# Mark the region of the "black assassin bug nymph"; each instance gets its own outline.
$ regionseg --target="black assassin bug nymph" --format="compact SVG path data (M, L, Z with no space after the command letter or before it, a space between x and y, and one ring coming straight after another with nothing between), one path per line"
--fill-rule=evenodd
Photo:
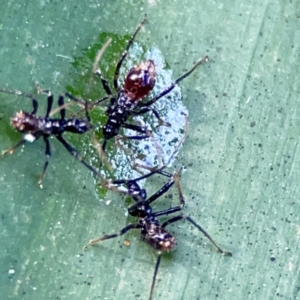
M51 111L54 99L51 91L42 89L41 89L37 83L37 90L38 94L43 94L47 95L47 107L45 116L36 116L38 108L38 102L32 95L16 90L11 90L3 88L0 88L0 92L17 95L29 98L32 100L33 109L31 113L23 111L17 112L14 117L11 118L11 124L15 129L24 134L22 139L15 145L11 148L2 152L1 156L2 156L8 153L13 153L15 149L27 142L33 142L41 137L43 137L46 147L45 152L46 160L44 164L43 171L40 176L38 183L41 186L46 171L49 163L49 159L51 155L49 137L55 136L59 142L63 144L67 151L91 171L99 178L103 178L100 173L86 162L83 159L78 153L63 137L63 132L69 132L79 134L84 133L93 128L88 111L88 104L86 101L78 100L68 93L61 94L58 99L58 106L55 110ZM82 105L84 104L86 117L85 119L72 118L66 119L66 106L71 103L64 104L64 96ZM97 57L100 58L107 47L111 43L112 39L108 39L107 41L99 51ZM51 117L56 112L60 112L60 118L53 118ZM107 99L107 96L99 100L100 101Z
M11 124L15 129L24 134L22 139L13 147L5 151L3 151L1 156L9 153L13 153L14 150L26 142L32 142L42 137L43 137L46 146L45 153L46 158L43 169L38 182L41 185L48 166L50 156L51 156L49 137L55 136L60 143L66 148L68 152L78 160L97 176L101 178L101 176L95 169L82 159L82 158L78 153L63 137L63 132L68 132L82 134L86 132L92 128L87 108L87 104L85 105L86 119L66 119L65 117L66 111L64 105L64 96L60 95L58 99L58 109L60 112L60 118L52 118L50 117L53 101L53 94L48 90L43 90L38 87L38 93L45 94L47 95L47 107L45 116L36 116L38 108L38 101L30 95L15 91L5 89L1 89L0 91L12 94L16 94L28 97L32 99L32 103L33 109L31 113L23 111L17 112L14 117L11 118ZM66 97L70 97L67 93Z
M161 259L161 255L165 252L173 251L176 243L175 237L165 229L170 224L183 220L187 220L189 222L205 235L217 249L221 253L226 256L232 256L232 254L221 249L209 234L198 224L190 217L184 214L183 210L185 203L184 197L181 189L179 176L181 172L181 169L171 174L164 171L167 166L179 148L177 145L177 148L169 159L167 164L157 169L154 169L147 174L135 179L124 179L102 182L108 188L115 191L127 194L136 202L127 208L130 215L138 218L138 222L130 224L123 228L117 233L106 235L96 239L91 240L85 248L86 250L90 246L102 241L123 235L132 229L141 229L141 238L152 247L156 250L158 255L155 267L150 291L149 300L153 299L153 294L157 275ZM167 192L175 184L178 190L180 204L177 206L169 208L165 210L154 212L151 205L155 201ZM138 182L155 174L159 174L169 178L169 181L163 185L161 189L148 198L146 190L140 187ZM175 216L170 218L161 224L158 218L164 216L166 216L177 213Z
M173 250L176 242L174 236L166 230L166 227L171 224L182 220L186 220L201 231L217 249L221 253L227 256L231 256L232 254L221 249L209 234L198 224L190 217L183 213L183 209L185 202L181 189L179 179L180 171L171 174L164 171L160 168L138 178L130 180L115 180L110 183L112 185L124 185L127 189L127 193L136 202L128 208L128 212L131 216L138 217L138 222L130 224L123 228L117 233L105 235L99 238L91 240L85 249L89 246L105 240L117 237L123 235L133 229L141 229L141 239L157 250L157 259L152 280L149 298L151 300L152 298L162 254ZM180 201L180 205L160 211L153 212L151 204L168 191L174 184L177 186ZM151 176L156 173L160 174L169 178L169 181L158 191L148 199L146 190L140 187L138 183L141 180ZM171 215L176 213L179 213L160 224L159 217ZM116 187L109 186L109 188L116 190ZM124 188L118 191L124 193Z
M171 126L161 119L156 109L150 106L170 92L171 92L178 83L188 76L201 64L208 61L208 55L197 61L191 69L173 82L170 86L166 87L160 94L147 101L143 102L142 100L149 95L154 86L156 81L155 64L153 60L144 61L130 69L126 76L122 88L118 83L120 69L128 54L128 52L133 43L136 36L142 27L147 22L146 15L128 42L125 50L119 59L116 68L113 83L115 91L115 95L109 86L108 82L103 76L99 66L100 57L96 58L93 71L95 75L100 77L103 87L108 97L95 101L94 106L110 97L110 102L106 112L108 118L106 123L103 128L103 132L104 140L102 144L102 152L105 152L107 141L119 134L120 128L126 128L137 132L141 135L127 136L121 138L136 139L138 140L147 138L151 136L151 132L146 126L142 126L131 124L127 122L130 116L136 116L144 114L148 112L152 112L162 125ZM82 101L74 98L75 101Z

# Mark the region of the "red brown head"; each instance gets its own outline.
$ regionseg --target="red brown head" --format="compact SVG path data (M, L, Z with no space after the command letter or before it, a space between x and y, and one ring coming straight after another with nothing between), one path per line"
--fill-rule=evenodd
M127 75L125 79L123 88L125 92L131 100L139 100L143 98L148 95L155 85L156 77L154 61L152 60L148 60L143 62L138 65L131 68Z

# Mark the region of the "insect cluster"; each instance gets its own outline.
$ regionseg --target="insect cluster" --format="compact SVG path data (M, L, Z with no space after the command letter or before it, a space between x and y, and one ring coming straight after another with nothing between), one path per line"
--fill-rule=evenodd
M157 258L151 284L149 299L153 298L156 281L162 254L174 249L176 242L175 237L167 230L167 226L176 222L185 220L190 223L206 236L222 255L232 256L230 252L223 251L208 233L197 223L183 212L185 201L180 184L181 169L171 173L165 171L170 161L175 155L185 138L183 138L166 163L154 168L138 165L147 173L135 179L106 179L99 170L85 161L76 150L62 135L66 132L81 134L93 129L88 110L105 101L109 101L106 111L107 121L103 128L104 139L101 144L100 149L101 157L105 156L107 143L113 138L118 136L121 128L129 129L135 131L136 135L127 136L122 138L137 140L152 138L152 131L148 127L130 123L132 117L152 113L162 126L172 126L161 118L159 113L152 105L171 92L177 84L187 77L201 64L209 60L207 56L197 61L193 67L167 87L162 92L150 99L145 100L155 85L156 80L155 65L154 60L147 60L131 68L126 75L122 86L119 86L119 77L120 69L136 36L146 21L145 17L135 31L128 43L117 64L113 81L114 91L110 88L108 81L104 77L98 65L101 57L111 40L107 41L96 57L93 70L94 74L99 77L106 95L93 103L75 97L66 92L58 97L58 107L54 112L59 112L61 118L52 118L53 113L52 108L54 98L52 93L48 90L44 90L37 86L38 93L47 94L47 108L44 116L37 116L38 104L37 100L30 95L7 89L0 89L0 91L13 94L19 94L31 98L33 108L31 112L20 111L11 118L11 125L17 130L23 134L23 138L13 147L3 152L2 154L13 153L16 148L27 142L32 142L42 137L45 143L45 163L38 182L41 186L48 166L51 154L49 137L53 136L66 148L68 152L91 171L100 181L102 186L119 193L124 193L132 198L133 204L127 208L130 215L138 219L134 222L112 234L107 234L95 239L91 240L85 249L99 242L117 237L125 234L132 229L140 229L141 239L157 251ZM175 184L179 197L179 205L160 211L154 211L153 204ZM158 175L168 179L156 193L149 197L146 190L140 184L141 180L154 176ZM66 118L66 110L67 104L63 103L66 97L79 105L84 106L85 118ZM161 217L167 217L164 222L159 221Z

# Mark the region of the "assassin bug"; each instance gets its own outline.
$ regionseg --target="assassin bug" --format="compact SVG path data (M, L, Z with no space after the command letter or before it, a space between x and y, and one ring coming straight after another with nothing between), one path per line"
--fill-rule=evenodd
M221 249L207 232L190 217L183 213L183 209L185 202L183 194L180 187L179 176L181 170L172 174L163 171L164 167L162 167L136 179L128 180L115 180L110 183L113 185L124 185L127 189L126 195L127 193L136 202L128 208L128 212L131 216L138 217L138 223L132 223L123 228L117 233L106 235L96 239L91 240L85 249L89 246L105 240L114 238L123 235L133 229L141 229L141 238L158 252L150 290L149 300L153 299L153 294L159 267L161 260L161 256L164 252L168 252L174 250L176 241L174 236L166 230L167 226L181 220L186 220L189 222L205 235L221 254L228 256L232 256L232 254ZM180 201L180 205L160 211L153 212L151 204L168 191L174 184L177 186ZM147 199L147 191L139 186L138 181L149 177L156 173L160 174L169 178L169 181L158 191ZM159 217L171 215L171 214L179 213L173 217L171 217L161 224L159 220ZM124 192L124 190L116 188L120 192Z
M45 117L40 117L36 116L38 108L38 102L32 95L15 90L11 90L0 88L0 92L23 96L31 99L32 101L33 111L30 113L22 111L18 112L11 120L11 124L15 129L24 134L23 138L15 145L11 148L2 152L1 156L2 156L8 153L13 153L14 150L25 143L26 141L31 142L43 137L46 147L45 152L46 160L44 164L43 171L39 178L38 184L42 187L42 182L49 163L49 159L51 155L49 137L54 136L61 142L68 152L102 180L102 175L86 162L83 159L78 153L63 137L63 132L69 132L79 134L85 133L93 127L90 121L90 117L88 113L87 102L79 100L68 93L59 96L58 101L58 106L55 110L51 111L53 103L53 95L51 91L42 89L37 85L38 94L47 94L47 107ZM82 119L74 118L66 119L66 108L69 103L65 104L64 101L64 96L65 96L75 102L85 106L86 119ZM112 39L109 38L97 55L99 60L107 47L111 43ZM55 112L60 112L60 118L50 118ZM100 101L108 98L107 96L100 100Z
M107 81L103 76L98 64L101 58L96 58L93 71L96 76L100 77L101 82L105 91L110 99L109 105L106 111L107 121L103 128L103 132L104 140L102 144L102 151L104 154L108 140L118 135L121 128L126 128L137 132L141 135L127 136L121 138L136 139L138 140L147 138L151 136L151 132L146 126L142 126L131 124L127 122L130 116L136 116L144 114L148 112L153 112L154 116L159 120L160 124L169 125L161 119L157 110L150 106L161 98L171 92L178 83L188 76L201 64L208 61L208 56L202 58L187 72L176 80L169 86L163 90L160 94L145 102L141 101L147 96L153 88L156 81L155 64L153 60L147 60L131 68L125 77L124 82L122 87L119 86L118 81L121 67L128 54L129 50L133 43L138 33L147 20L146 15L128 42L125 50L122 54L118 61L116 68L113 82L115 93L113 93ZM93 106L107 99L103 98L95 102Z
M174 236L166 230L166 226L181 220L187 220L207 237L220 253L227 256L231 256L232 254L221 249L206 231L190 217L184 214L183 210L185 203L184 197L181 189L179 176L181 172L181 169L173 174L164 171L164 170L178 151L185 138L187 131L187 118L186 121L186 130L183 138L165 165L157 169L150 168L138 165L152 171L147 174L135 179L124 179L102 182L106 187L112 190L129 195L135 202L128 208L128 212L131 216L138 217L138 222L130 224L123 228L117 233L106 235L96 239L91 240L85 248L86 249L90 246L102 241L123 235L132 229L141 229L141 239L157 250L157 259L153 275L149 298L149 300L153 299L153 294L157 275L161 260L161 256L164 252L168 252L174 250L176 241ZM155 201L167 192L175 184L178 191L180 203L178 206L172 207L165 210L154 212L151 205ZM169 181L163 185L161 189L148 198L146 190L140 186L138 182L155 174L159 174L169 178ZM167 216L175 213L179 213L161 224L158 218L162 216ZM124 193L124 185L126 190Z
M0 91L12 94L22 95L31 98L32 100L33 111L31 113L22 111L16 113L14 117L11 118L11 124L15 129L24 134L23 138L18 143L8 150L2 152L2 156L8 153L13 153L14 150L26 142L32 142L42 137L43 137L46 146L45 153L46 158L43 169L38 182L41 185L49 163L49 159L51 155L49 137L55 136L60 143L68 150L68 152L95 174L101 178L101 176L94 168L84 161L82 157L78 153L63 137L63 132L68 132L82 134L86 132L92 128L92 124L90 122L90 118L87 109L87 105L85 103L86 119L66 119L65 116L66 112L64 102L64 96L60 95L58 99L58 109L60 112L60 118L52 118L50 117L53 101L53 94L47 90L43 90L38 87L38 93L47 95L47 107L45 117L36 116L38 108L38 101L30 95L21 93L22 92L2 89ZM65 95L69 98L69 93Z

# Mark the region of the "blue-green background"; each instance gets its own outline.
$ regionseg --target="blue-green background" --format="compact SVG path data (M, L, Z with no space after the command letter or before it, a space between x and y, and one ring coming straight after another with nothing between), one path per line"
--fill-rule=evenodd
M29 92L34 90L35 81L57 94L64 91L78 76L69 59L82 55L82 50L95 43L100 32L110 32L122 36L132 33L146 11L150 22L137 38L142 44L159 48L177 78L201 56L209 55L211 61L182 83L183 100L189 111L190 131L176 163L188 166L182 177L182 185L186 199L186 212L199 222L222 246L234 253L232 258L222 257L190 224L177 224L170 228L179 242L176 251L162 258L154 299L299 299L299 243L300 235L299 202L300 155L299 146L299 82L300 6L298 1L185 1L157 0L150 1L2 1L0 5L0 86ZM27 145L23 150L2 158L0 162L1 223L0 264L0 292L3 299L147 299L149 292L155 260L155 251L139 240L139 234L132 232L125 237L131 242L129 248L123 245L123 239L108 241L83 253L83 247L89 239L104 233L115 232L128 223L123 198L111 193L107 199L113 200L109 206L99 200L92 175L69 155L57 141L53 140L51 161L42 190L36 184L44 159L44 146L42 141ZM17 111L31 107L29 99L0 94L0 147L6 150L21 137L9 126L9 118ZM162 180L154 178L146 183L147 188L153 192L161 186ZM67 136L78 149L82 149L81 138Z

